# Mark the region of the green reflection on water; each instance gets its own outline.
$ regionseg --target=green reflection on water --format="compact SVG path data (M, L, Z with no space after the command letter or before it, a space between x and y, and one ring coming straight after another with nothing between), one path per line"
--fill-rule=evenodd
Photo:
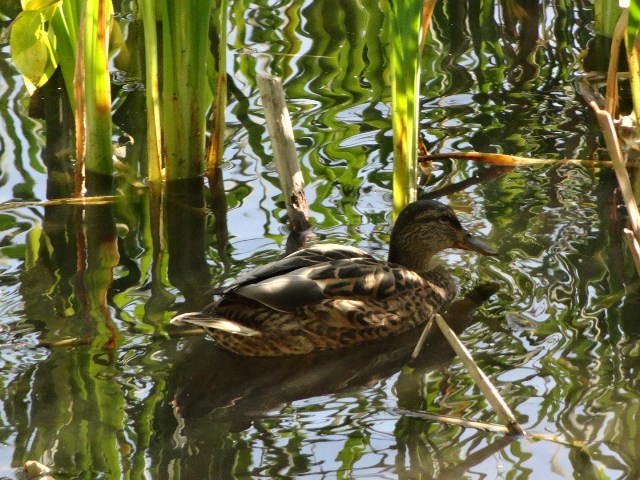
M122 183L128 200L114 203L100 221L116 242L119 254L112 284L98 271L92 292L106 292L106 312L87 308L78 292L77 256L78 208L69 206L12 210L1 215L0 276L2 322L0 355L1 419L0 475L16 477L14 470L30 459L53 464L63 478L289 478L477 478L638 477L638 366L637 279L620 237L620 220L613 197L611 173L561 165L505 170L457 162L441 165L425 182L424 195L464 181L464 188L439 198L455 207L465 225L490 237L503 253L495 260L453 252L440 256L459 280L462 295L482 281L498 282L501 290L484 305L462 337L526 428L585 442L585 450L549 442L508 441L494 434L437 424L402 412L424 411L494 422L495 416L458 362L435 339L422 363L407 368L407 351L415 340L412 336L354 351L275 361L242 359L218 350L203 338L171 338L167 323L174 311L203 306L209 284L222 285L248 269L282 256L285 246L284 212L255 88L253 59L238 53L233 56L224 173L228 212L213 212L210 195L176 196L163 207L178 212L161 242L154 229L157 208L151 191ZM320 1L303 3L231 2L229 45L270 50L274 68L283 76L306 180L312 215L320 240L357 244L384 258L389 229L391 161L385 64L380 34L385 22L376 1ZM425 51L422 97L422 127L431 150L473 149L552 158L585 158L598 146L596 125L573 91L577 56L590 39L591 11L562 4L544 5L530 13L535 32L517 34L516 20L492 1L466 6L457 2L441 2L433 19L433 33ZM5 56L0 61L7 88L1 92L2 199L26 199L65 196L65 145L50 150L52 135L45 137L42 124L24 116L23 90ZM62 178L44 190L43 164ZM77 339L68 346L38 347L69 338Z

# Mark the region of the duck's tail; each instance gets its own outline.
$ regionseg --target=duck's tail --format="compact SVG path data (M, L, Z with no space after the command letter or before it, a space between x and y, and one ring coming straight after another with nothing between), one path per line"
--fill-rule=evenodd
M230 320L214 317L201 312L190 312L175 316L170 323L176 325L181 325L188 324L197 326L204 329L210 328L244 336L257 336L262 334L259 331L245 326Z

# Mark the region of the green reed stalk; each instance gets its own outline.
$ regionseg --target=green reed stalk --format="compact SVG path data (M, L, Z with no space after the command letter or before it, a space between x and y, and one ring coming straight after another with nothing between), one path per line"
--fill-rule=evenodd
M148 176L150 181L157 182L162 180L161 168L162 164L162 141L160 107L159 79L158 66L158 44L156 24L156 3L152 0L140 0L144 28L145 48L146 103L147 115L147 140Z
M190 178L200 175L203 170L206 124L205 114L209 103L208 99L207 70L209 50L208 32L212 0L195 0L187 2L177 2L170 0L161 0L158 4L161 10L162 26L162 57L163 61L162 121L164 132L165 175L167 180Z
M105 0L90 0L85 4L84 27L83 51L84 75L84 94L85 132L86 136L84 150L85 170L103 174L109 174L113 173L112 148L111 97L110 80L108 69L108 45L109 29L108 24L111 11L111 4ZM76 75L76 80L82 78Z
M629 7L629 15L627 33L627 41L629 45L635 44L637 34L640 27L640 0L631 0Z
M213 119L212 124L210 141L207 156L207 174L210 178L214 177L221 161L224 145L225 121L225 117L227 90L226 56L227 32L226 26L227 20L228 0L218 0L216 3L216 8L218 15L214 17L215 26L218 37L218 44L217 51L213 53L216 55L217 75L214 98L212 108Z
M391 79L392 101L392 118L394 153L393 180L393 204L395 217L409 203L416 199L417 151L419 119L418 110L420 71L420 60L423 1L401 2L392 1L388 4L390 36Z
M594 4L595 18L595 30L597 34L609 37L612 37L615 29L616 24L621 12L619 5L619 0L595 0Z
M633 107L636 118L636 135L640 134L640 102L640 51L637 38L637 34L640 27L640 0L631 0L628 13L625 41L627 56L627 61L629 68L630 79Z
M78 28L80 21L80 14L82 7L79 0L64 0L55 11L51 19L51 28L55 34L56 42L56 50L57 62L61 69L65 85L72 107L75 108L75 99L73 93L73 83L76 53L76 49L78 38Z

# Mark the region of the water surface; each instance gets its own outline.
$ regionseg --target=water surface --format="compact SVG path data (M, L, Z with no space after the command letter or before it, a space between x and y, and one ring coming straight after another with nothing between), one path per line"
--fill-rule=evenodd
M392 149L382 36L384 20L376 1L231 2L229 46L230 93L224 171L227 210L207 197L168 196L164 249L154 235L154 211L149 189L120 182L127 201L85 208L82 221L73 206L13 208L0 212L0 392L0 476L14 479L27 459L53 465L59 478L639 478L638 412L640 406L638 281L620 231L625 221L614 193L615 179L611 171L559 164L511 169L457 161L436 164L419 193L452 205L468 229L486 236L502 253L491 259L453 250L438 257L458 280L461 299L488 282L496 282L498 291L470 313L453 316L462 339L527 430L558 436L555 441L535 441L434 422L420 414L429 413L497 423L497 418L464 369L439 338L433 338L419 361L409 366L408 356L418 333L362 348L292 359L242 359L224 352L200 336L180 336L167 324L174 312L204 306L209 285L221 285L251 268L281 257L286 247L285 214L255 84L253 60L238 50L247 47L273 53L272 68L283 77L307 184L306 189L317 240L357 245L384 259L390 230ZM526 27L490 1L474 6L440 1L425 54L421 101L421 127L431 151L485 151L552 159L588 158L601 147L595 119L575 92L574 83L581 72L579 56L593 37L593 12L588 6L550 1L528 11ZM25 90L4 46L0 52L0 141L2 145L0 196L1 200L43 200L57 193L46 177L52 135L46 121L29 117ZM78 261L113 257L114 268L77 273ZM139 29L124 5L119 21L126 36ZM86 307L102 294L107 298L107 310ZM117 240L119 257L100 239ZM126 114L136 114L133 92ZM85 249L77 242L94 239Z

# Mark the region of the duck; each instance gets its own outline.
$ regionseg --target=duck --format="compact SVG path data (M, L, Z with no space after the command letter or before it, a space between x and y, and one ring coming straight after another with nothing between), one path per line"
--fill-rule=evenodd
M400 212L391 231L387 261L383 261L360 249L349 245L317 244L297 251L279 260L252 270L230 285L215 291L219 298L199 312L182 313L171 320L174 325L190 325L200 327L223 348L240 355L273 357L306 354L317 351L349 347L398 335L425 323L446 307L456 295L456 284L443 266L431 267L433 255L445 249L453 247L486 255L496 255L497 251L484 240L473 235L463 227L451 207L434 200L419 200L409 204Z

